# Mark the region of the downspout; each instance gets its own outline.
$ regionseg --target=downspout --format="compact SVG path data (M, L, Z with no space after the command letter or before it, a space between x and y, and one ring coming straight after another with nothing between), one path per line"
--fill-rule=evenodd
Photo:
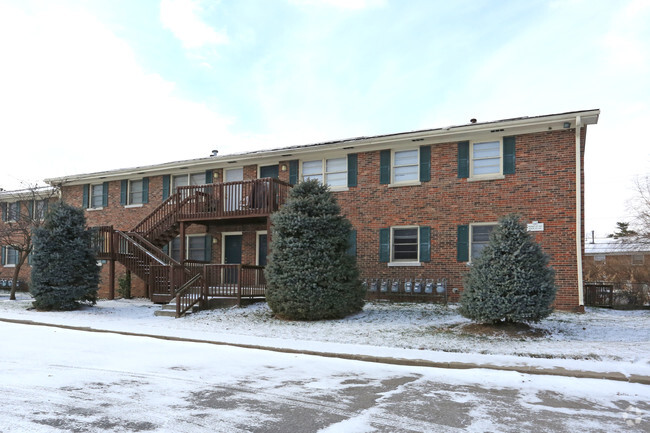
M575 134L576 156L576 242L578 282L578 294L579 308L584 309L583 278L582 253L582 205L581 170L581 116L576 116Z

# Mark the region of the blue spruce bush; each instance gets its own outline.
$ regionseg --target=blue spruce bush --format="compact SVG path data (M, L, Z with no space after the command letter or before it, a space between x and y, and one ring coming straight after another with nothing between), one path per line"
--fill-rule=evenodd
M340 213L340 207L327 187L314 180L301 182L291 190L287 203L272 216L271 254L265 272L267 283L267 302L277 317L295 320L313 320L341 318L362 310L365 294L360 281L355 257L347 254L351 224Z
M555 298L556 290L553 270L548 266L549 258L526 230L525 226L519 221L519 217L512 214L502 218L492 233L488 244L483 250L480 256L473 261L472 266L464 281L464 289L460 301L460 314L479 323L520 322L536 322L548 316L552 311L551 305Z
M42 226L34 230L33 237L34 252L32 259L31 284L30 291L34 298L34 307L43 310L69 310L77 308L80 302L87 302L92 304L96 302L99 279L99 271L91 244L91 234L85 229L86 221L83 211L64 203L57 203L51 209Z

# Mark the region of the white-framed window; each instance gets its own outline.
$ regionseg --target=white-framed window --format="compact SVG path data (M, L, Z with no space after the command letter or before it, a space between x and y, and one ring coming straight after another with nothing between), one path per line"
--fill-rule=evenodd
M606 255L602 254L596 254L598 255L594 255L594 260L595 262L604 263L606 260Z
M410 149L412 150L395 151L393 152L392 165L392 183L397 184L407 182L415 182L419 180L419 149Z
M322 183L326 184L333 188L340 188L347 187L347 157L342 157L340 158L334 158L305 161L302 164L302 170L303 180L315 179Z
M4 261L3 265L6 266L14 266L18 263L19 257L19 251L10 246L6 246L4 252Z
M176 187L187 186L193 186L206 184L205 183L206 176L204 172L202 173L185 174L177 175L172 176L172 183L173 191L176 191Z
M90 199L89 208L99 208L103 207L103 184L99 184L95 185L90 185Z
M419 226L403 226L401 227L391 227L391 262L419 262Z
M12 203L7 203L7 221L17 221L20 215L20 202L10 202Z
M206 240L206 235L200 234L202 235L186 235L186 250L185 259L187 260L206 261L210 255L206 250L206 245L209 244ZM173 238L168 245L169 256L176 261L180 261L181 244L180 237Z
M475 224L470 224L470 260L474 260L480 255L482 251L489 242L490 235L494 229L498 225L495 223L479 223Z
M642 254L633 254L631 258L632 265L643 265L644 263L644 255Z
M128 198L128 204L130 205L143 204L143 180L141 179L139 180L133 180L129 181Z
M501 140L492 141L473 142L470 149L470 177L483 177L498 176L502 174L502 144Z
M48 209L48 202L47 198L42 200L35 200L34 203L34 215L35 219L42 220L44 219Z

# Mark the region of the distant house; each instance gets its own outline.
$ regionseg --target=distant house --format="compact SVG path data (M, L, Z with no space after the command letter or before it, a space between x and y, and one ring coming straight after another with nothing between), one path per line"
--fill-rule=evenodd
M488 239L500 216L517 212L551 259L559 289L554 306L566 310L580 310L583 305L582 291L584 158L587 126L598 123L599 109L529 117L524 117L384 135L364 137L223 156L214 154L210 157L47 179L48 184L60 188L62 200L85 209L89 226L96 226L95 244L103 264L100 296L114 297L116 275L129 271L134 275L134 296L147 296L156 302L168 302L182 286L195 303L207 296L254 296L264 292L263 267L272 244L270 214L283 205L293 185L308 178L328 184L354 229L350 237L349 254L354 254L369 291L386 289L385 298L433 300L437 287L431 293L417 283L444 279L450 300L457 300L463 289L463 276Z
M587 240L585 246L584 275L585 281L593 281L639 283L650 283L650 242L626 238L617 239L609 238Z

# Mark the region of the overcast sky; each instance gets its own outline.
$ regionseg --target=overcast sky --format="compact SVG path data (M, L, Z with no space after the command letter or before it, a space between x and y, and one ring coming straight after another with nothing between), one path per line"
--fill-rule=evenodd
M634 178L650 174L650 148L644 128L650 121L650 0L614 1L585 0L559 1L310 0L235 0L225 1L157 0L0 0L0 187L10 189L45 178L209 156L211 149L219 149L220 154L468 123L470 118L486 121L597 108L603 110L598 125L589 128L586 154L586 229L604 235L614 230L615 222L631 220L625 201L633 195Z

